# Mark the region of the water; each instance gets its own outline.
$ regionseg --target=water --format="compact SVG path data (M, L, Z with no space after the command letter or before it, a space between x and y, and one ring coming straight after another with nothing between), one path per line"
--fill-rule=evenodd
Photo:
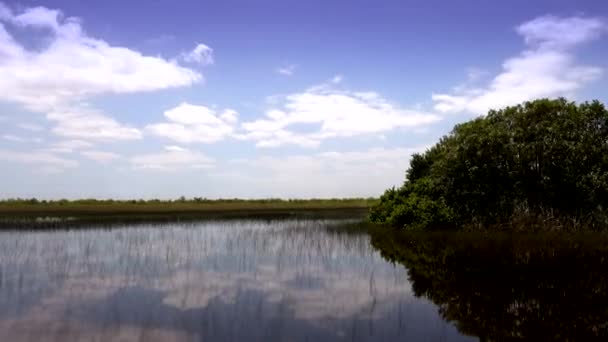
M477 340L459 333L454 323L444 318L437 305L425 297L414 295L407 270L402 264L387 261L371 243L369 234L344 233L332 228L345 222L322 220L233 221L125 226L102 229L38 232L0 232L0 341L324 341L336 340L355 341L458 341Z
M366 233L342 229L349 220L284 220L252 220L119 226L104 230L85 225L76 230L36 232L0 232L0 341L393 341L501 341L505 340L608 341L608 237L604 235L585 236L428 234L391 233L385 230Z
M390 234L383 231L372 233L372 243L386 259L408 268L408 277L413 293L417 296L430 299L437 307L442 318L454 324L461 333L478 337L482 341L608 341L608 237L604 234L498 234L410 233L404 232Z

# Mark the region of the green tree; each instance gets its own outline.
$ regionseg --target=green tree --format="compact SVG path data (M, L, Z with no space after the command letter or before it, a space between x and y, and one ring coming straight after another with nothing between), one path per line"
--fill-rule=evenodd
M410 229L423 229L501 226L510 226L519 221L534 224L546 222L557 228L570 227L600 229L608 222L606 212L608 201L608 110L598 101L577 104L563 99L554 100L542 99L499 110L492 110L487 115L456 126L453 131L424 153L412 156L404 185L398 189L387 190L376 207L372 208L370 217L372 221Z

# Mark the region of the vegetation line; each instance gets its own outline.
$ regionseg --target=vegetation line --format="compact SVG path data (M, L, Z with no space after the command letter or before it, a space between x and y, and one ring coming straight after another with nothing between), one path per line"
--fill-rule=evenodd
M374 198L320 199L253 199L249 200L239 199L213 199L197 198L187 199L183 197L175 200L160 200L156 199L148 200L106 200L92 199L70 200L9 199L0 201L0 216L17 216L21 217L34 216L79 216L83 215L102 216L159 215L165 215L186 214L190 215L235 212L252 212L281 213L290 211L335 210L357 209L366 210L378 202Z

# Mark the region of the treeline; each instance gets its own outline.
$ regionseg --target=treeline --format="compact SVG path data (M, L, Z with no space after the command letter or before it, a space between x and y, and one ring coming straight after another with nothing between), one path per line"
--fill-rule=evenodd
M487 115L456 126L453 131L424 153L413 155L402 187L389 189L381 196L379 204L373 207L370 216L372 221L413 230L454 229L486 229L490 228L525 230L547 229L554 230L604 230L608 225L608 112L603 104L597 101L578 104L562 99L553 100L542 99L499 110L492 110Z

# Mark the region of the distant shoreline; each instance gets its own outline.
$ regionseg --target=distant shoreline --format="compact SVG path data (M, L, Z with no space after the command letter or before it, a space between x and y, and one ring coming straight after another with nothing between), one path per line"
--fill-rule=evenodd
M228 200L186 199L166 201L154 200L76 200L72 201L62 200L58 201L14 200L0 201L0 227L17 226L33 224L45 226L62 225L67 223L98 222L109 222L158 221L253 218L344 218L356 216L366 217L369 209L376 201L375 199L360 199L335 199L285 200L272 199L258 200L248 200L232 199ZM53 218L60 219L54 222Z

